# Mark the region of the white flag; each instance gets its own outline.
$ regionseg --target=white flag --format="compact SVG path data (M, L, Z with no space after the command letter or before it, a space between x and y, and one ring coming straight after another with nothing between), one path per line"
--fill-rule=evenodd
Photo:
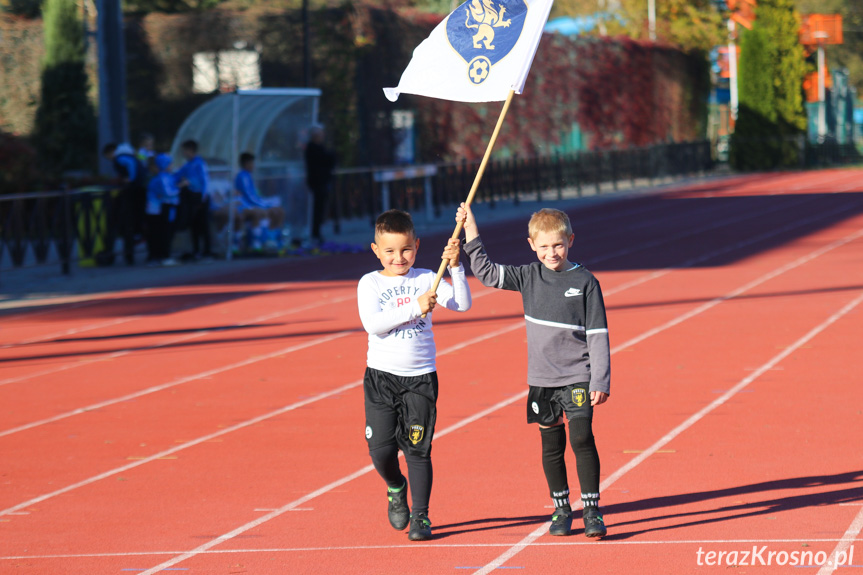
M396 88L384 88L385 96L395 102L401 92L449 100L471 102L504 101L511 90L521 94L552 5L552 0L468 0L451 13L415 50Z

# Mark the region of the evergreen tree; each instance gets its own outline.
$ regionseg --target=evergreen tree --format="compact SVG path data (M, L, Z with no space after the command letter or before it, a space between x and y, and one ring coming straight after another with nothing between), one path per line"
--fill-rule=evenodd
M799 162L799 137L807 125L803 104L802 85L805 72L805 63L798 37L800 21L792 0L761 0L756 11L756 18L752 31L744 31L741 36L740 72L738 77L739 97L738 121L732 138L731 162L737 169L768 169L782 165L791 166Z
M776 129L776 100L774 86L771 40L762 29L754 27L751 31L745 31L740 36L740 65L738 69L738 119L732 136L730 162L736 169L747 170L773 167L777 161L777 154L774 141Z
M84 66L85 59L82 27L74 0L46 0L43 7L45 48L41 81L41 97L36 116L34 139L43 168L50 174L57 175L66 170L94 168L96 159L96 121L93 107L88 97L88 80Z

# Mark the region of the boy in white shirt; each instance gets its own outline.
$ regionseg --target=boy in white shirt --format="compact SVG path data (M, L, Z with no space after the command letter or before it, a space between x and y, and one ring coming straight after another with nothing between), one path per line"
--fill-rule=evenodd
M402 530L410 524L409 539L415 541L432 538L428 510L432 483L431 444L435 427L438 386L435 361L436 352L432 329L432 311L439 305L454 311L465 312L471 307L471 298L463 266L459 264L459 240L450 238L441 258L448 260L453 286L442 280L436 294L431 290L435 277L435 271L413 268L420 242L416 235L411 216L400 210L390 210L377 217L374 242L370 245L384 269L364 275L358 285L359 314L369 340L364 386L366 424L365 433L374 466L388 486L388 518L394 529ZM407 479L402 475L398 460L398 449L404 452L411 487L412 511L407 506Z

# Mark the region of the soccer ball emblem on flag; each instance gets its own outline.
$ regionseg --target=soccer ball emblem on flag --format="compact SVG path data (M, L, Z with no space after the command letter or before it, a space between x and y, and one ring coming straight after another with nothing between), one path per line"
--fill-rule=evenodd
M492 0L470 0L457 8L448 18L446 22L447 39L452 47L467 63L469 79L475 84L480 84L488 78L494 65L508 55L517 42L523 30L528 7L523 0L496 1Z
M394 102L402 92L449 100L471 102L504 101L510 91L521 93L529 71L552 4L552 0L467 0L446 17L415 50L412 59L395 88L383 88L387 98Z

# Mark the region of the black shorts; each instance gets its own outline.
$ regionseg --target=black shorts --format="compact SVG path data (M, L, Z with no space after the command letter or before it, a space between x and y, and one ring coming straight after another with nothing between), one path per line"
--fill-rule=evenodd
M527 399L527 422L548 426L554 425L565 412L567 420L579 418L592 418L592 410L588 383L577 383L560 387L541 387L529 386L529 391Z
M436 402L438 395L438 382L436 372L415 376L399 376L367 367L363 381L366 423L365 434L370 452L374 449L395 443L406 454L429 458L436 419Z

